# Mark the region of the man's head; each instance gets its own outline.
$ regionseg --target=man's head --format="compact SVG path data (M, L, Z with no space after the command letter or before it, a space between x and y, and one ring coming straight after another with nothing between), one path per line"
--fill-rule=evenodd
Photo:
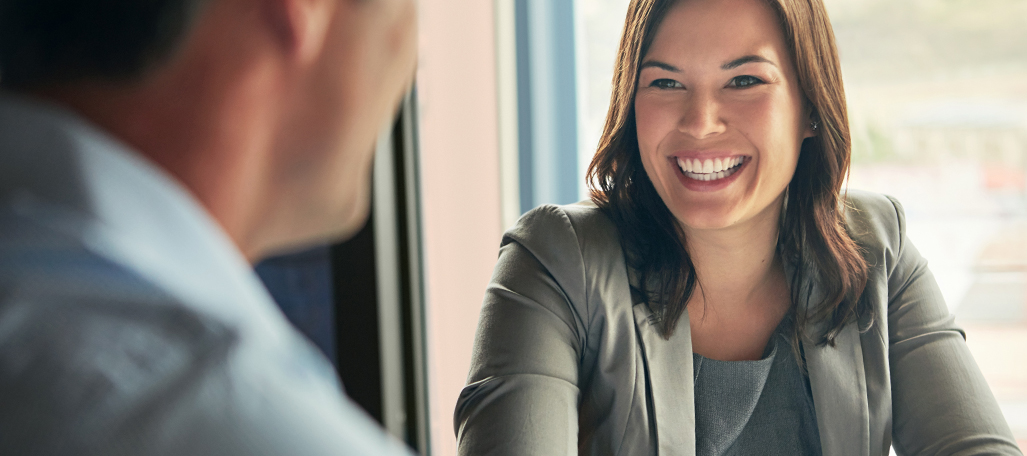
M0 0L0 88L47 98L67 105L128 144L172 174L196 196L249 258L351 235L366 220L372 150L377 131L390 120L413 75L416 30L413 0Z
M0 2L0 67L3 71L0 87L21 89L65 82L85 78L99 78L127 80L139 77L146 69L163 60L174 50L208 0L75 1L71 0L26 0Z

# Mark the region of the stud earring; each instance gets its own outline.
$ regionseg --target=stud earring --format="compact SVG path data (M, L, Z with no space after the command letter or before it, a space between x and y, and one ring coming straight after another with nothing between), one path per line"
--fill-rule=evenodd
M810 126L811 130L815 132L816 131L818 130L819 125L817 121L814 120L810 122Z

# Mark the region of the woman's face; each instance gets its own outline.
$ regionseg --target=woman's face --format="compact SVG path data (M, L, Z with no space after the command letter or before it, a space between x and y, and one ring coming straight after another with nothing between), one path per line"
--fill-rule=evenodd
M793 62L774 12L763 0L681 0L670 10L660 26L643 61L634 102L639 146L645 171L662 199L686 231L739 227L757 219L777 221L784 191L794 173L802 140L812 134Z

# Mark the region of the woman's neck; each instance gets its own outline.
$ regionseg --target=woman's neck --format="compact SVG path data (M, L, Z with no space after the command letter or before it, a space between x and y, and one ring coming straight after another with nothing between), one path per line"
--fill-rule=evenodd
M718 230L685 230L686 247L695 266L701 288L690 300L690 308L700 307L733 313L762 301L771 290L776 290L784 280L783 267L777 251L780 209L767 211L741 224Z
M769 210L742 224L719 230L686 230L686 246L694 264L701 288L691 296L687 309L691 332L693 351L708 358L728 361L760 359L773 332L790 308L789 290L782 263L777 251L780 212L779 207L775 210Z

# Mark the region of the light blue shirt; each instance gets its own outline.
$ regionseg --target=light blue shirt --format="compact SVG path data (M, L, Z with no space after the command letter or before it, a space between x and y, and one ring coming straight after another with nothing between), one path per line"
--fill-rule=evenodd
M409 455L404 446L384 433L342 393L330 362L285 320L241 253L188 191L160 169L68 110L6 95L0 98L0 455Z

